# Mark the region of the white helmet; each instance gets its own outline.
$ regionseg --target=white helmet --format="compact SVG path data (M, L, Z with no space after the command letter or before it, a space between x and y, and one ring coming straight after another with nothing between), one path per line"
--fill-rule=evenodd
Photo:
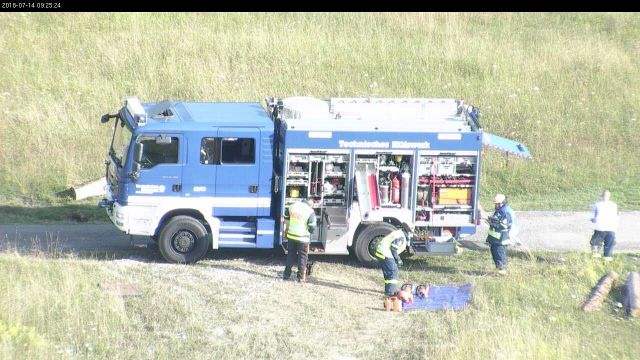
M502 204L505 200L506 198L504 194L498 194L495 196L494 203L499 204L497 203Z

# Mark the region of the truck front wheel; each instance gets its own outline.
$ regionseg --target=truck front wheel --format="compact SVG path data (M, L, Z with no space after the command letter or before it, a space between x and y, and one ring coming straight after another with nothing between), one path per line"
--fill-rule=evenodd
M208 249L209 242L206 229L203 224L194 218L189 216L176 216L168 221L163 227L158 237L158 243L159 249L162 255L168 262L177 263L192 263L196 262L205 256Z
M377 246L381 239L396 229L395 227L387 223L380 223L378 224L370 225L358 235L355 246L355 253L358 260L366 266L372 267L377 266L378 260L375 256Z

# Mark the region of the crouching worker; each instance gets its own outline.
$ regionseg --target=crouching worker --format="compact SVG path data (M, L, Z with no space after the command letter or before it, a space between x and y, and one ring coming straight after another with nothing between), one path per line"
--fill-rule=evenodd
M391 296L396 293L398 273L398 266L402 266L403 263L399 255L401 253L406 249L406 241L404 232L400 229L397 229L384 237L377 245L375 256L378 259L381 266L384 278L386 296Z
M288 239L286 265L283 276L283 280L288 280L291 276L293 264L297 264L298 271L296 279L300 282L306 282L307 278L307 265L310 241L310 235L316 230L316 216L310 200L307 199L293 204L288 208L288 214L285 214L285 218L289 221L286 231L286 238Z

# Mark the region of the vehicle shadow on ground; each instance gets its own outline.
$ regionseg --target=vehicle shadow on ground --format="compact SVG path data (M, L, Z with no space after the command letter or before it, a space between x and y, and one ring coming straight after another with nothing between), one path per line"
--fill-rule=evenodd
M384 292L380 290L353 287L333 282L325 281L312 276L309 280L309 283L313 285L318 285L335 289L349 291L358 294L366 295L383 296Z
M262 266L276 266L280 268L274 272L271 268L264 271L258 271L240 266L216 263L210 263L206 265L212 269L221 269L244 272L251 275L274 279L282 279L286 262L286 256L278 251L260 250L250 250L235 249L224 251L216 251L214 255L207 257L206 261L225 260L236 260L240 259L247 263ZM334 289L349 291L357 294L372 295L382 295L382 292L374 289L360 288L323 280L321 277L322 266L328 264L338 264L357 267L364 266L351 257L345 256L338 256L322 255L324 256L311 257L309 261L314 263L314 270L308 278L308 284L327 287ZM296 282L295 266L294 265L293 273L289 282Z
M225 249L211 250L207 253L206 260L231 260L241 258L246 262L258 265L271 265L284 267L286 262L286 255L279 249ZM338 264L357 267L365 267L352 256L334 255L315 255L311 254L309 257L309 262L315 262L319 264L325 263L330 264Z
M17 231L15 234L6 234L0 237L0 252L4 253L17 254L24 256L34 256L53 259L60 258L70 258L100 260L110 260L133 259L145 261L163 261L156 244L152 242L149 238L135 239L131 242L125 238L115 241L91 238L87 240L89 244L82 242L71 242L58 232L45 232L34 235L25 235Z
M41 239L37 236L26 241L17 242L4 240L0 241L0 252L8 254L18 254L21 256L31 256L51 259L62 258L70 258L98 260L115 260L133 258L143 258L152 260L154 254L146 249L137 248L132 246L130 250L126 249L112 249L80 250L67 246L64 241L52 238Z
M39 206L35 207L25 206L0 206L0 223L5 224L21 223L30 224L67 223L109 223L109 219L105 210L96 206L97 201L93 204L62 204L58 206Z

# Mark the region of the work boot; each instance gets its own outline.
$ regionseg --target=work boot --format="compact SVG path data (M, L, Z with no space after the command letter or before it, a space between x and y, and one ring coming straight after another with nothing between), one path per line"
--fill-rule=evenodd
M307 270L306 266L303 270L302 274L301 275L299 271L297 274L298 283L299 282L307 282Z
M603 259L605 262L609 262L613 261L613 257L611 256L607 256L603 257Z
M283 274L283 280L285 280L285 281L290 279L292 270L291 269L290 267L286 267Z
M307 267L307 273L310 277L311 276L314 268L315 262L308 262Z
M498 269L497 273L500 275L506 275L507 273L506 269Z

